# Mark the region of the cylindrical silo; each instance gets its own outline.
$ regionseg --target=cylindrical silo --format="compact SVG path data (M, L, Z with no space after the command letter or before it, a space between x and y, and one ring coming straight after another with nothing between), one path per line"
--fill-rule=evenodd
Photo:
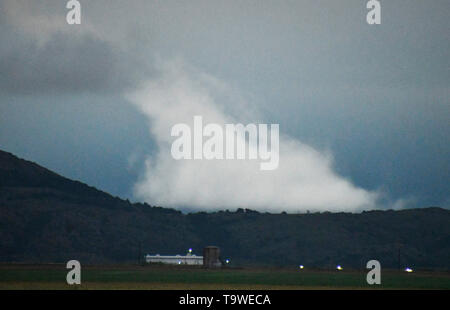
M218 247L214 246L208 246L203 249L203 266L206 268L216 268L221 267L221 263L219 258L220 256L220 250Z

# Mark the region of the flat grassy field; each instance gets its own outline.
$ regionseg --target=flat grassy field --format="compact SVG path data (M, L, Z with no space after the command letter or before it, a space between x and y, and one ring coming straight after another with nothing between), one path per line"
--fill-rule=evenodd
M170 290L201 289L321 289L450 289L450 272L439 272L421 271L410 273L388 270L382 270L381 285L367 285L366 280L366 271L343 271L280 269L262 268L206 270L198 267L174 266L139 266L135 265L99 266L82 266L81 273L81 285L69 286L66 282L66 275L68 271L63 264L41 265L29 265L5 264L0 266L0 289L41 289L45 290L62 289L117 289L121 290L130 289L166 289Z

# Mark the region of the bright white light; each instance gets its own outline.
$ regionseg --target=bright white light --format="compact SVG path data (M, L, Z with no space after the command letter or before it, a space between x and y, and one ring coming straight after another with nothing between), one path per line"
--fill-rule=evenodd
M304 269L304 266L303 265L299 265L300 270L301 269Z
M230 260L228 259L226 259L225 263L226 261L226 264L229 264Z
M335 268L338 270L343 270L343 268L339 265Z
M192 248L189 248L189 252L191 253L192 252Z
M413 272L414 271L410 268L408 267L404 270L409 273Z
M181 261L178 261L178 264L181 264Z

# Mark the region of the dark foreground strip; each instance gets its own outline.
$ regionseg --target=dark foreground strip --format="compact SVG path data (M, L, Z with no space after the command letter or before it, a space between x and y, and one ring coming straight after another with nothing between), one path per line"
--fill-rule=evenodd
M445 305L448 300L450 291L400 291L378 290L354 291L248 291L241 290L213 291L206 290L202 291L105 291L88 291L75 290L71 291L0 291L1 306L26 306L30 309L38 308L53 309L90 309L110 307L129 310L136 309L182 309L186 308L193 309L221 309L249 307L256 308L291 309L339 308L348 309L369 309L373 308L388 309L395 305L407 309L419 306L430 306L441 302Z

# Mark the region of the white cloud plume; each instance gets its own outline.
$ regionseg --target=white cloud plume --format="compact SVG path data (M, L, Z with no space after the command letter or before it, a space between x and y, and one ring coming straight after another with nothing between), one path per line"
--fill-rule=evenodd
M280 123L280 162L277 170L269 171L260 171L258 160L173 160L170 151L171 144L175 138L170 135L172 125L179 123L192 124L194 114L203 116L204 123L262 123L261 117L254 106L250 105L226 84L177 60L159 65L162 74L157 78L146 82L133 93L128 95L128 99L134 104L148 117L150 130L159 148L158 152L155 156L147 158L143 175L134 190L136 198L145 200L152 204L200 210L235 209L240 207L263 211L278 212L299 212L307 210L324 211L355 211L374 208L378 194L357 187L333 171L332 157L290 137L282 135L284 125Z

